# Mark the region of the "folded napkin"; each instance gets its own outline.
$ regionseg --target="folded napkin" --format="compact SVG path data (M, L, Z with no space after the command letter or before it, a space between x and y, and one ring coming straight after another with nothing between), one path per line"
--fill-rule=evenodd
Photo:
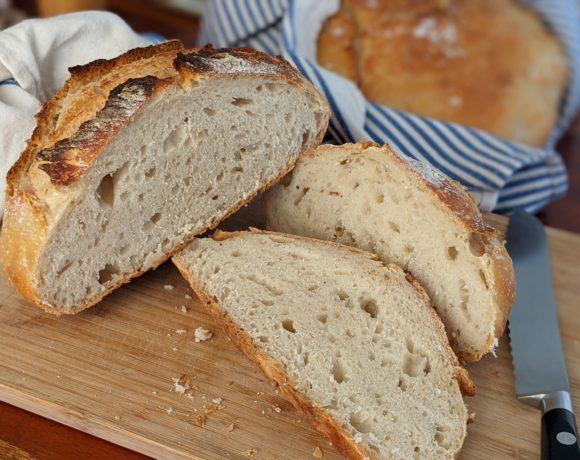
M151 44L151 38L138 35L121 19L114 14L103 12L86 12L69 14L48 19L39 19L27 20L0 32L0 217L3 213L6 182L6 173L24 149L26 141L30 136L35 125L34 116L43 102L50 98L64 83L69 76L68 67L85 64L98 58L112 58L130 49Z
M323 22L339 8L339 0L214 0L208 4L198 44L210 43L219 47L251 46L271 54L282 54L313 82L329 101L333 114L329 131L335 141L340 143L364 139L382 143L386 142L399 151L418 159L426 161L466 186L475 195L482 209L507 212L519 207L534 213L550 201L563 196L567 189L567 177L562 158L553 150L556 142L566 129L580 105L580 17L577 0L524 0L525 4L537 11L563 42L570 60L570 79L560 118L544 148L539 149L509 142L479 130L409 114L367 101L353 83L317 65L316 60L316 41Z

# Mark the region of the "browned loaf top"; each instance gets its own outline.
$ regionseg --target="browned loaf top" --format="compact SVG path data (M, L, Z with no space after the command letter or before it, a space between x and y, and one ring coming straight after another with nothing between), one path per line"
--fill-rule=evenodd
M533 12L511 0L427 0L407 2L384 0L343 0L341 10L327 21L319 37L318 60L321 65L356 82L368 99L387 106L417 114L482 129L505 139L534 146L543 145L556 121L568 74L566 56L560 43Z

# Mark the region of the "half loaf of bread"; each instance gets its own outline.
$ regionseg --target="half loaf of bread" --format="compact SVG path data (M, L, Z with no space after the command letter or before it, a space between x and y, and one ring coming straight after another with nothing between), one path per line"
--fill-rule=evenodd
M301 160L291 175L267 194L266 201L268 227L274 230L334 241L358 247L377 254L383 261L396 263L408 271L424 286L446 327L450 341L457 354L467 360L477 360L493 346L497 337L503 333L515 292L511 260L494 229L485 224L475 203L461 186L427 165L397 154L387 146L381 147L367 143L340 146L322 146Z
M94 304L124 282L160 264L198 234L214 226L290 170L301 153L322 141L329 115L326 102L306 80L285 61L250 49L216 49L184 50L178 41L131 51L114 59L72 68L70 80L39 112L37 126L22 156L9 173L0 254L5 271L16 288L26 298L51 313L74 313Z
M213 316L246 355L255 362L302 414L351 459L455 458L466 435L467 410L462 398L462 391L473 395L474 389L465 370L460 366L450 347L441 322L433 310L423 289L396 265L385 265L374 255L343 245L276 233L254 232L218 233L212 238L197 239L172 259Z

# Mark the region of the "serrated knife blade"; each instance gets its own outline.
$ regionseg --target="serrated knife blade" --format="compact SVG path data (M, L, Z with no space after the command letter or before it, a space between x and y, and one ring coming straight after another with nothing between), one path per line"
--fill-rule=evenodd
M507 234L507 248L513 262L516 276L516 297L509 319L509 332L515 377L515 387L517 398L542 410L542 459L580 459L580 449L560 335L552 282L551 269L547 237L543 226L534 216L522 211L517 211L512 214Z

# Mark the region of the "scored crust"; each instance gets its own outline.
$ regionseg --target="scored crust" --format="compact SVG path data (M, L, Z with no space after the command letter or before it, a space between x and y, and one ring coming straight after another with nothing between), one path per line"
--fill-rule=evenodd
M329 414L298 390L282 364L277 361L255 344L251 336L235 322L219 304L219 303L201 288L201 284L188 270L186 264L181 262L178 253L172 261L218 325L220 325L241 351L253 362L258 365L268 378L306 419L320 432L329 438L333 444L348 458L361 460L368 459L378 460L376 453L371 450L364 450L363 446L357 444L351 436ZM317 244L329 246L338 251L363 254L385 266L404 273L407 281L414 287L435 321L440 336L445 349L455 368L455 378L463 395L474 396L476 388L470 378L467 370L461 366L449 343L443 323L431 305L428 295L423 288L410 274L406 273L396 264L385 264L375 255L359 249L330 241L315 240ZM295 235L250 228L249 232L269 235L280 235L296 241L314 241L310 238ZM242 236L248 232L243 231L228 232L216 230L210 238L219 241Z
M297 167L302 162L307 162L309 157L324 156L325 151L343 150L352 155L361 154L368 150L377 155L387 155L408 171L427 192L434 196L436 204L466 231L480 236L485 246L486 254L490 257L492 278L490 282L495 288L495 324L494 333L480 350L474 353L462 351L459 356L468 361L477 361L494 346L496 339L502 335L505 329L511 307L515 297L515 280L512 262L505 247L505 241L501 240L497 231L485 222L472 196L467 193L462 185L439 172L435 168L429 167L428 175L435 175L437 181L428 180L426 173L427 167L421 163L409 157L404 157L386 144L381 147L375 143L367 141L360 141L356 144L330 145L322 145L308 152L297 163ZM263 206L268 206L268 199Z
M0 257L6 274L16 288L25 298L46 311L54 314L75 313L93 305L113 290L143 272L134 272L118 280L105 290L80 305L67 309L44 303L36 289L36 269L41 252L60 216L73 201L78 193L76 186L116 133L122 129L152 101L174 86L186 87L195 85L207 78L237 78L243 76L262 76L296 85L308 92L324 106L326 102L308 81L280 57L272 57L252 49L215 49L210 46L202 49L184 50L180 42L168 42L163 44L132 50L112 60L100 60L71 69L71 77L60 91L45 104L37 116L37 125L24 152L8 173L5 211L0 246ZM260 193L268 189L292 169L292 165L253 194L227 210L224 218L232 214ZM196 235L190 235L183 243L167 252L153 264L153 269L185 246ZM319 144L322 140L329 116L327 111L323 127L314 143ZM222 58L227 55L237 58L236 66L228 66ZM216 217L200 233L217 226L222 219ZM83 110L89 94L95 97Z

